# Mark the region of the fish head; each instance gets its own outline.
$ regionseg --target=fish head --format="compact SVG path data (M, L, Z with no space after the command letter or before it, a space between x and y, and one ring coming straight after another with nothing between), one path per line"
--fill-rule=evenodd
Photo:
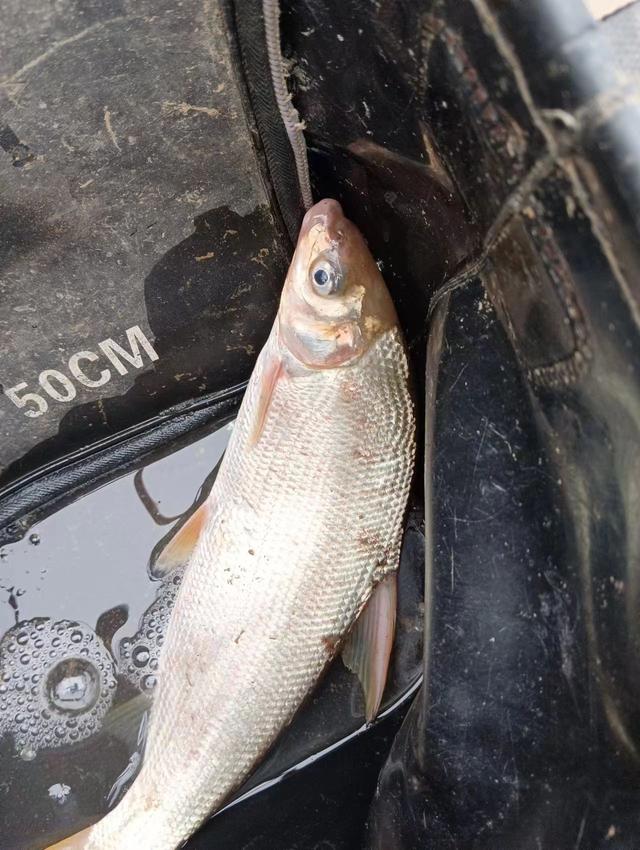
M325 199L314 205L305 215L293 259L284 285L278 317L278 334L282 343L295 358L310 369L332 368L344 365L360 357L382 333L398 324L396 312L379 269L359 229L344 216L341 205L333 199Z

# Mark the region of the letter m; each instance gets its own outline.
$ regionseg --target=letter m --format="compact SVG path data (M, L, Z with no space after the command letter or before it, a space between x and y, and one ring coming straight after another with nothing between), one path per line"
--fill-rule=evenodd
M136 325L126 330L127 340L130 351L128 351L110 338L99 343L99 347L113 365L120 375L126 375L128 370L123 361L138 369L142 368L143 362L142 348L152 362L158 360L159 356L154 349L139 326Z

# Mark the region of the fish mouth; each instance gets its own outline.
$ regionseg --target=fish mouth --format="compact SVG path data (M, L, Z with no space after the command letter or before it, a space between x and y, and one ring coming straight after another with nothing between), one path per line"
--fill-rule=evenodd
M303 220L301 231L301 236L305 235L314 227L320 226L327 234L329 241L336 243L341 241L344 233L346 220L341 206L339 202L331 198L327 198L320 201L308 210Z

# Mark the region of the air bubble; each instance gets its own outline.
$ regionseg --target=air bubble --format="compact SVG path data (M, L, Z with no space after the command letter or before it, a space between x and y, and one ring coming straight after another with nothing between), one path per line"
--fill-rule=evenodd
M40 535L36 533L32 533L29 537L29 542L33 545L39 545L40 541Z
M53 622L43 617L26 623L22 623L7 632L0 642L0 679L3 683L6 706L1 715L7 719L2 731L12 733L17 753L24 759L23 754L33 752L33 758L42 747L56 747L86 738L98 728L113 701L117 684L113 659L101 640L89 627L77 622L65 621ZM22 651L18 659L9 651L19 643ZM25 643L23 635L29 637Z
M132 654L133 662L136 667L143 667L149 662L150 658L150 654L149 649L143 645L136 647Z
M160 667L160 655L171 613L174 605L182 575L178 573L169 580L162 583L154 601L145 612L140 621L138 631L131 637L125 637L120 641L117 654L119 671L137 688L142 691L149 691L155 687L157 680L156 674Z
M86 711L95 704L99 696L99 673L93 665L81 659L65 659L55 666L50 672L47 679L47 691L49 698L55 707L64 711Z

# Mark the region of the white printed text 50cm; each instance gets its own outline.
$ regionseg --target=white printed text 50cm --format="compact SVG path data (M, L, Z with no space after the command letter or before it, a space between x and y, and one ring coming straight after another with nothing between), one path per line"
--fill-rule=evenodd
M139 326L136 325L126 330L127 342L130 350L126 349L109 337L98 344L101 353L112 365L118 374L126 375L129 370L125 363L137 369L144 367L143 351L151 361L157 361L159 356ZM68 367L71 376L80 384L89 388L98 388L108 383L112 376L112 369L88 366L100 360L100 355L87 349L74 354L69 358ZM76 387L67 374L56 369L46 369L38 375L38 384L50 398L58 402L70 402L77 396ZM49 404L46 398L41 394L27 391L29 385L23 381L4 391L5 396L24 412L25 416L32 418L41 416L48 410Z

